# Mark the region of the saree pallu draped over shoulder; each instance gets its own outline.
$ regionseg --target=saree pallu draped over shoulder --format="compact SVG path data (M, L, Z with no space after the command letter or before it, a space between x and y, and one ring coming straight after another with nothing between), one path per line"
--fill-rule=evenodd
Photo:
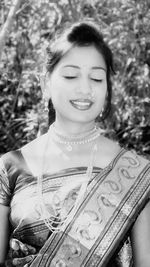
M64 231L53 233L46 242L39 252L36 258L30 265L32 267L52 267L56 266L83 267L102 267L106 266L130 228L148 200L150 191L150 164L148 160L139 156L133 151L127 151L123 148L118 155L110 165L102 171L88 187L86 195L70 224L66 227Z

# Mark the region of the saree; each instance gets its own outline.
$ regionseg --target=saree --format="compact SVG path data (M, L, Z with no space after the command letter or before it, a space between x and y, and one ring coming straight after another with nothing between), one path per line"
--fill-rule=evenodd
M127 151L124 148L107 167L102 170L95 169L95 172L88 186L84 199L75 214L71 222L62 231L50 233L42 221L38 219L30 226L30 221L14 231L12 237L20 240L24 242L27 241L31 245L36 246L36 251L35 255L31 257L31 261L27 262L21 266L41 267L52 266L82 266L87 267L92 266L96 267L117 266L132 266L132 255L129 237L129 232L137 217L146 204L149 198L150 188L150 164L148 160L139 156L133 151ZM19 172L22 176L22 168L28 175L28 181L33 181L29 172L26 172L27 167L23 165ZM79 168L77 173L83 176L85 170ZM36 232L38 232L38 239L31 241ZM5 161L6 168L10 170L10 162ZM77 170L70 170L73 177ZM70 173L65 172L65 175L70 177ZM30 233L32 228L34 228L34 234ZM14 174L15 180L17 175L15 170ZM61 178L62 173L56 177ZM128 254L124 260L125 254ZM5 265L9 267L14 265ZM20 184L16 190L20 188ZM40 237L44 235L43 239Z

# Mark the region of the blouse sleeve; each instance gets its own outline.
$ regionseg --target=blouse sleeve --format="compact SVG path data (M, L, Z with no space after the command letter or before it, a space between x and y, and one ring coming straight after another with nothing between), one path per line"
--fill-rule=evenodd
M2 158L0 158L0 204L7 206L9 206L10 201L11 197L11 192L9 186L9 181L6 168L5 168Z

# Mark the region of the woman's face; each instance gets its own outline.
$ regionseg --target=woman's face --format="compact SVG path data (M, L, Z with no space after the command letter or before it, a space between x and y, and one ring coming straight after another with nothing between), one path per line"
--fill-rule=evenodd
M100 113L104 105L107 89L106 69L106 65L102 55L100 54L94 46L90 46L80 47L76 46L78 47L74 47L63 56L48 79L47 78L46 89L48 95L51 99L55 109L56 113L56 120L62 123L77 123L82 125L87 124L95 123L95 119Z

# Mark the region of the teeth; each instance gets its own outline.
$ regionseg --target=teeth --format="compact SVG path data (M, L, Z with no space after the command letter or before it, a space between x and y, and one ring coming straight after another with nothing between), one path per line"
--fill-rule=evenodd
M78 105L85 106L90 105L90 103L89 102L85 102L73 101L74 103Z
M83 100L82 99L80 100L74 100L70 101L72 105L76 108L80 110L86 110L90 108L92 104L93 103L89 100L85 100L87 99Z
M75 103L79 103L83 104L81 103L86 104L90 104L91 102L91 101L87 99L83 100L85 99L81 100L83 99L79 100L81 99L77 100L73 100L71 101Z

